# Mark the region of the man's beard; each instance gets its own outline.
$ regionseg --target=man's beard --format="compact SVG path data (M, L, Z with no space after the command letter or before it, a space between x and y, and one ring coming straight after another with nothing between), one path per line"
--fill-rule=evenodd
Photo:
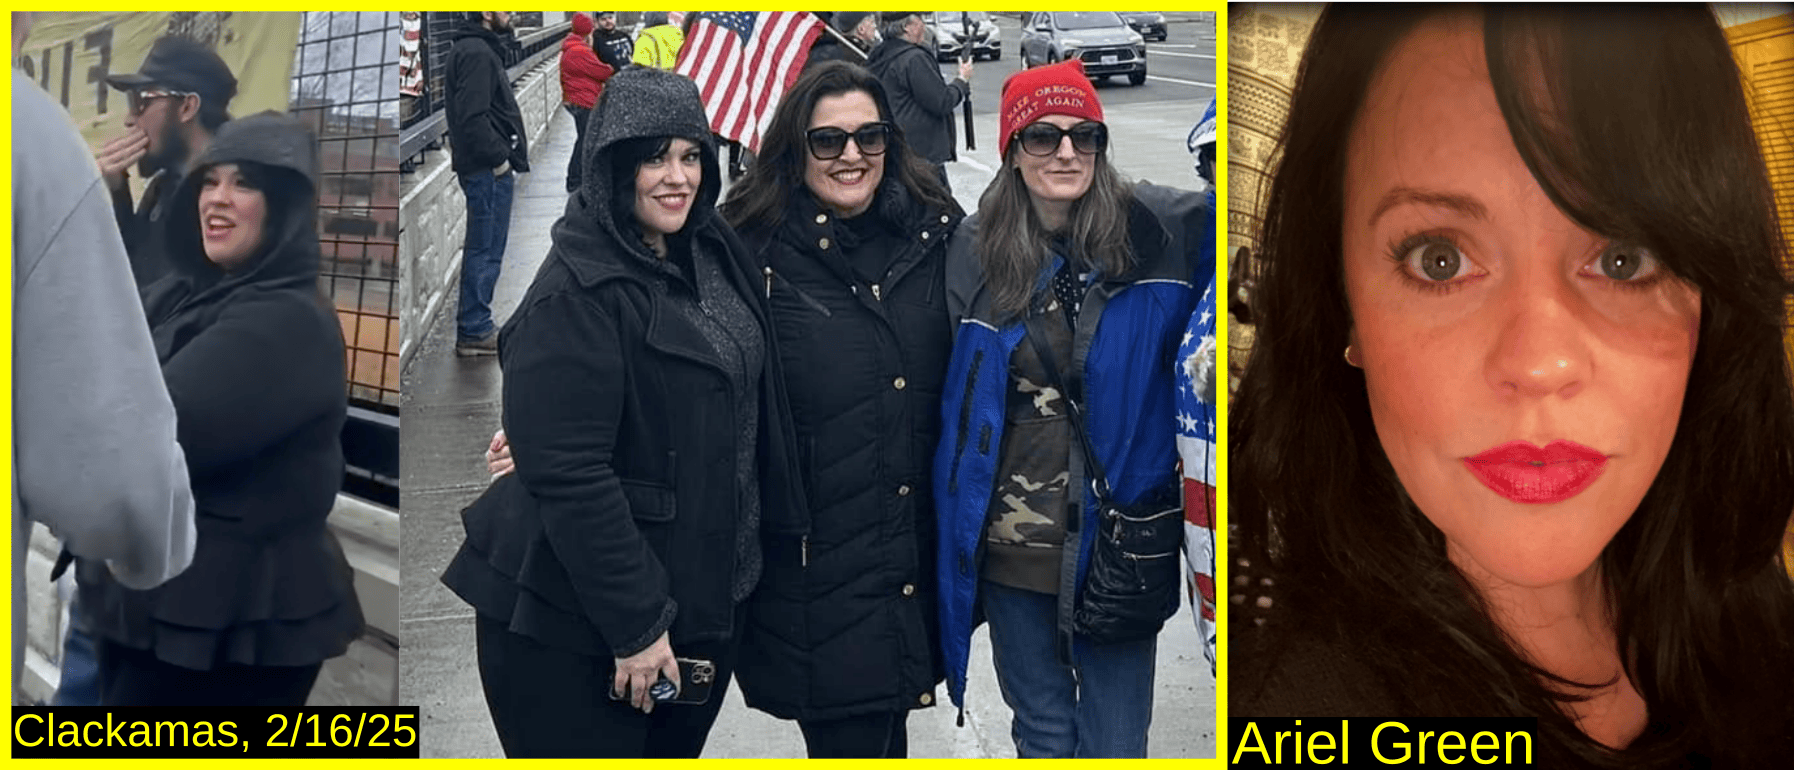
M490 27L493 32L500 34L508 33L512 31L511 21L508 19L501 20L496 14L492 19Z
M141 178L148 179L161 170L170 170L178 173L183 171L189 159L191 148L177 123L164 123L159 141L152 143L158 145L161 149L148 152L138 161L138 171Z

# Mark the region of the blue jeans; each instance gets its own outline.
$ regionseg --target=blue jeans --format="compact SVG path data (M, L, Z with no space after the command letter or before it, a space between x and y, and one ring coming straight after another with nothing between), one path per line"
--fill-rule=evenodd
M1096 645L1081 637L1076 641L1073 667L1064 666L1056 659L1057 597L985 582L980 585L985 617L989 623L997 678L1004 699L1014 713L1011 733L1021 758L1144 758L1152 709L1156 638L1120 644Z
M50 705L57 706L101 706L98 665L95 640L89 632L77 595L69 604L70 624L63 646L60 681Z
M483 338L495 331L490 305L508 239L515 175L510 172L498 178L487 171L458 177L466 198L468 218L463 251L457 324L457 339L472 340Z

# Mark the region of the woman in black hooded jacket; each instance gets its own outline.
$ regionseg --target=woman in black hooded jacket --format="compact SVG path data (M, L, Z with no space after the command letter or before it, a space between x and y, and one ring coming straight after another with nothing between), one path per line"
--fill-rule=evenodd
M499 479L464 515L467 539L441 579L475 608L478 659L489 709L507 756L697 757L723 700L739 646L744 603L761 574L761 513L802 506L784 468L792 439L767 312L744 247L713 209L721 181L708 124L695 84L667 71L630 67L612 78L592 116L582 185L553 229L553 248L500 338L505 428L515 452L517 472ZM706 703L656 703L647 693L660 677L684 687L675 657L709 662L713 684Z
M320 253L316 230L317 146L309 128L289 117L267 111L224 125L177 192L167 237L171 274L145 289L144 305L165 380L177 413L177 437L185 455L196 505L198 537L192 566L172 581L144 592L117 584L103 563L79 563L81 605L96 636L103 705L303 706L324 660L342 654L364 628L347 558L326 524L345 469L339 437L346 417L344 344L335 311L317 289Z

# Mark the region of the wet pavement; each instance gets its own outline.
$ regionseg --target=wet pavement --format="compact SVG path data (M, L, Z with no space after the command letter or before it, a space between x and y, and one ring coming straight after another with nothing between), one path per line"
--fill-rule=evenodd
M453 288L404 374L402 457L403 486L401 703L421 708L424 757L502 757L485 704L475 661L472 610L436 580L463 540L459 512L487 487L482 451L499 424L501 374L496 357L457 357L453 350ZM1214 686L1187 603L1160 636L1154 712L1148 747L1153 757L1206 757L1215 754ZM565 206L564 171L575 133L567 113L558 109L542 141L532 149L534 173L521 176L517 184L509 242L493 304L495 320L502 324L514 310L548 250L550 228ZM955 727L955 710L939 707L912 712L908 724L911 757L1014 757L1008 714L993 676L987 632L981 628L974 638L965 727ZM1129 177L1189 188L1195 175L1182 141L1208 100L1181 93L1173 100L1126 103L1108 110L1117 166ZM705 757L803 758L803 740L796 724L747 709L732 687L704 753ZM981 148L948 165L950 183L962 205L971 210L996 168L994 98L974 100Z

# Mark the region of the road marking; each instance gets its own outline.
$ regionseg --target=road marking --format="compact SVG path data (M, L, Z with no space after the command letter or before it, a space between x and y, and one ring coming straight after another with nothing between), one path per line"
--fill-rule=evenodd
M982 162L968 155L965 155L958 158L958 162L963 163L975 169L987 174L995 174L994 169Z
M1176 83L1213 89L1215 87L1213 83L1206 83L1198 81L1193 81L1154 75L1148 75L1146 79Z
M1150 53L1156 55L1215 60L1216 56L1212 55L1185 53L1166 51L1151 49Z

